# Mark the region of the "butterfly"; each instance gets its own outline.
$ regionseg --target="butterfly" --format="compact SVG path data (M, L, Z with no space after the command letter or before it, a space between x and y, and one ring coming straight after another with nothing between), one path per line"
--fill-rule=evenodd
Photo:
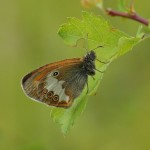
M73 102L82 92L86 84L88 87L88 76L94 76L97 70L95 66L96 54L94 50L90 50L83 58L76 58L68 59L45 65L39 68L24 76L22 80L22 86L23 90L27 96L36 101L44 103L50 106L60 107L67 108L71 106Z

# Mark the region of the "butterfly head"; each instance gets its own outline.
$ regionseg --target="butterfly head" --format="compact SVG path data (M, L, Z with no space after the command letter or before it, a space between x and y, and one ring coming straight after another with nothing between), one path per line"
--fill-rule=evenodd
M84 68L87 74L91 76L94 76L95 74L95 65L96 55L94 51L91 51L85 55L83 59L84 64Z

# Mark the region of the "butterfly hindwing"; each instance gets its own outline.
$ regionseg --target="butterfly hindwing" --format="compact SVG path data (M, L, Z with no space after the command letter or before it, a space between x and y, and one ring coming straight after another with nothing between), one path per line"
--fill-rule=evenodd
M87 76L84 71L85 70L81 67L83 66L81 59L76 58L74 59L66 60L51 64L46 65L28 74L23 78L22 82L22 86L26 94L30 97L36 100L47 104L51 106L61 107L65 107L66 108L70 106L75 98L79 96L83 89L87 81Z

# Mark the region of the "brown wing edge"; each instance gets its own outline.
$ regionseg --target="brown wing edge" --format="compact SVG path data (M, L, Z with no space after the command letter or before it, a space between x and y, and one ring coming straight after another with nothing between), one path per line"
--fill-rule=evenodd
M56 102L53 101L49 102L44 102L43 100L43 103L49 106L59 107L67 109L68 108L73 104L73 100L71 98L68 102L68 103L64 101Z
M29 73L23 77L21 81L22 85L24 85L24 84L27 80L28 79L32 76L33 73L31 73L33 72Z

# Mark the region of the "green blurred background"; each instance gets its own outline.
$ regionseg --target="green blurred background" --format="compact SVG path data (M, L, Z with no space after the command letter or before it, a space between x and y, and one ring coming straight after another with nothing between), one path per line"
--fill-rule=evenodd
M133 51L114 61L109 67L101 83L101 87L97 90L97 95L90 97L86 108L83 114L77 121L74 128L65 138L60 131L60 126L54 123L50 117L51 108L39 103L29 100L24 94L21 88L20 83L21 78L27 73L38 67L47 63L57 61L63 59L84 56L85 50L70 47L64 44L63 41L57 34L60 25L66 22L66 17L76 17L81 18L82 7L79 0L74 1L68 0L35 0L26 0L22 1L16 0L1 1L0 6L0 60L1 76L0 121L0 150L76 150L150 150L150 63L150 43L148 39L136 46ZM129 20L125 20L120 18L114 18L104 15L98 10L91 10L96 14L102 14L113 25L131 35L135 35L140 23ZM139 1L135 1L137 11L146 18L150 17L150 0ZM105 6L116 8L117 1L113 1L105 0Z

